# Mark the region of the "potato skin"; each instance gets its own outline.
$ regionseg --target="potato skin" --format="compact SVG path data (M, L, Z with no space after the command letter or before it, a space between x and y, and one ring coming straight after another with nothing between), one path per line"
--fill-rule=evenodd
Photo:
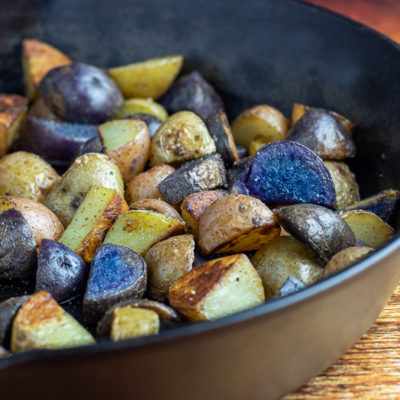
M151 297L158 300L163 301L167 299L168 292L173 283L185 273L191 270L194 260L194 253L195 243L192 235L180 235L162 241L152 246L147 252L144 258L148 268L148 289Z
M166 164L162 164L153 167L146 171L140 174L135 177L128 183L126 191L126 197L128 204L136 202L140 200L147 199L162 199L161 193L159 191L158 186L160 182L168 176L175 171L175 168Z
M185 224L185 222L179 213L170 205L164 201L159 199L143 199L138 201L131 204L129 208L133 210L145 210L154 211L165 215L173 219L177 219L179 221L183 224Z
M252 197L238 194L232 194L220 198L206 209L200 217L199 224L199 246L204 254L208 254L212 252L221 253L235 253L245 251L257 250L274 237L279 236L280 229L277 225L277 221L272 211L259 200Z
M45 161L35 154L22 151L18 151L7 155L0 159L0 195L9 195L17 197L27 198L39 202L43 202L47 195L51 190L60 180L60 178L56 171Z

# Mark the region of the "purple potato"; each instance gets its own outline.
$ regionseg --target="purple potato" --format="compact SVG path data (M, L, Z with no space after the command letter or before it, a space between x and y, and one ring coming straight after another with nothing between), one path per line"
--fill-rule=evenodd
M237 179L232 190L236 193L245 194L258 198L268 205L306 203L312 203L335 209L335 189L330 173L322 160L310 149L300 144L290 141L272 142L263 147L256 153L252 162L245 172Z
M131 119L140 120L146 123L150 136L150 138L153 138L156 133L158 129L161 125L162 121L153 115L147 113L137 112L128 115L121 119Z
M103 145L101 139L99 135L96 136L81 145L75 157L76 158L87 153L102 153L103 151Z
M69 166L77 156L82 145L86 144L93 139L98 138L97 126L57 122L28 116L23 130L18 143L18 149L34 153L42 157L50 163L54 165Z
M254 156L249 156L236 163L228 170L227 175L228 187L231 188L234 184L237 179L243 174L250 165L253 160Z
M342 218L335 212L327 208L313 204L296 204L275 209L274 213L278 216L279 222L284 228L288 232L294 237L305 244L320 261L325 264L337 253L342 250L356 245L356 238L354 233Z
M42 239L38 260L38 267L36 277L36 291L48 291L57 302L61 303L76 297L84 291L88 273L88 268L82 259L68 247L58 242L47 239Z
M159 101L170 113L173 113L184 110L188 110L194 112L204 120L218 109L223 109L223 102L212 86L205 80L199 72L195 71L187 75L181 77L177 79L168 91Z
M30 279L34 274L34 270L36 266L36 242L29 224L19 211L11 209L0 214L0 279L10 280L15 279Z
M110 244L103 244L95 255L92 264L86 291L83 301L83 310L85 320L89 323L95 323L113 305L123 300L139 298L143 297L147 283L147 267L143 258L139 255L127 247Z
M64 65L50 70L44 77L39 86L39 91L41 96L49 109L66 122L70 122L86 124L100 124L111 118L123 104L123 97L120 90L114 81L102 70L93 66L81 63L72 63L74 64Z
M302 281L295 276L294 275L290 275L287 280L286 280L282 286L279 291L279 295L282 296L286 296L301 290L305 288L307 285Z
M287 139L301 144L308 147L324 160L341 160L356 156L356 147L345 125L328 111L321 109L313 109L305 114L289 131Z

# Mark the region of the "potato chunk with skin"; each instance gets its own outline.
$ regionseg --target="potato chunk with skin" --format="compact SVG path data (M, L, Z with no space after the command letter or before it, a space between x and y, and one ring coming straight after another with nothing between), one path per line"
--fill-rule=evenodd
M199 244L204 254L208 254L212 252L219 253L234 253L246 251L257 250L274 238L279 235L280 229L277 224L277 220L272 211L259 200L249 196L234 194L222 197L206 209L201 216L199 222Z
M184 224L186 222L182 218L180 214L169 204L162 200L156 199L143 199L138 201L131 204L129 209L138 210L145 210L154 211L165 215L174 219L178 220Z
M91 334L70 315L63 310L51 296L48 292L43 291L34 294L20 308L13 322L11 345L11 352L16 353L30 350L41 349L55 349L80 346L96 343Z
M169 238L154 245L150 248L146 254L145 259L148 269L148 289L152 298L162 301L167 298L168 292L173 283L185 273L191 270L194 260L194 253L195 243L192 235L187 234Z
M210 261L197 267L184 275L176 281L169 291L169 301L172 307L176 309L192 321L198 321L211 320L262 304L265 299L264 291L261 279L245 254L236 254Z

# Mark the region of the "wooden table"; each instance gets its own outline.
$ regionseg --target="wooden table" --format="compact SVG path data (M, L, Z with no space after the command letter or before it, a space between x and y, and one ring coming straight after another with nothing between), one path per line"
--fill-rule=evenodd
M400 399L400 285L399 285L384 310L374 324L362 338L342 357L317 377L311 380L297 391L284 397L283 400L360 399L382 400L389 399ZM374 28L400 43L400 0L309 0L310 2L326 7L350 17Z

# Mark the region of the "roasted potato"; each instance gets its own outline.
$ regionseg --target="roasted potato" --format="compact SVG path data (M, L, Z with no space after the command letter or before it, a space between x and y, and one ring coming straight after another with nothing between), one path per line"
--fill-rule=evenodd
M162 200L156 199L143 199L133 203L128 207L133 210L145 210L154 211L165 215L173 219L178 219L181 223L185 224L185 222L179 213L169 204Z
M86 290L83 301L83 309L85 320L89 323L97 322L104 312L116 303L126 299L143 297L146 288L147 280L147 270L146 265L142 257L127 247L110 244L103 244L95 256L92 263Z
M169 112L174 113L184 110L188 110L193 112L199 116L204 120L215 111L219 109L223 109L223 104L221 99L214 89L202 76L199 72L193 71L192 73L182 76L176 80L168 91L160 101L167 109Z
M150 114L157 118L161 121L165 121L168 117L168 114L164 107L150 98L146 99L140 98L130 98L132 99L125 100L120 108L113 118L116 119L130 118L131 115L135 113L143 113Z
M212 154L198 159L187 162L174 172L161 181L158 188L164 200L171 204L178 204L191 194L205 190L210 190L215 188L224 187L226 184L226 171L220 154Z
M183 61L183 57L179 55L156 58L118 67L111 68L107 71L111 77L117 84L126 98L139 97L145 98L150 97L156 99L162 96L169 88L181 69Z
M123 119L131 119L138 120L142 121L147 125L150 137L150 139L154 137L159 127L161 126L162 122L160 119L153 115L148 113L140 112L135 112L133 113L128 115Z
M354 143L350 136L348 131L341 121L335 117L328 111L321 109L313 109L305 114L291 129L286 139L297 142L306 146L312 150L324 160L341 160L356 156L356 148Z
M295 205L278 208L274 210L279 219L279 222L291 235L305 244L321 262L325 263L337 253L346 248L356 245L356 237L346 222L335 212L327 208L313 204L297 204Z
M338 208L345 207L359 201L360 197L359 192L359 188L355 176L351 171L347 164L343 162L331 161L325 161L325 164L331 175L334 184L336 196L336 204Z
M279 291L279 296L286 296L292 294L301 290L305 288L307 286L302 281L295 276L294 275L290 275L285 282L281 287Z
M38 156L34 154L22 151L18 151L7 155L0 159L0 195L9 195L17 197L25 198L40 202L44 200L53 187L61 180L57 173L48 163Z
M48 292L43 291L34 294L21 306L14 319L12 328L11 351L15 353L38 349L54 349L81 346L95 343L94 339L88 331L82 326L70 315L63 310L51 296Z
M98 130L103 143L103 151L113 159L119 168L124 182L127 183L134 177L143 171L149 158L150 146L150 138L147 126L143 121L135 120L116 120L107 122L99 126Z
M133 178L128 184L126 190L126 198L129 204L137 201L145 199L161 199L162 197L159 191L158 186L160 182L176 170L173 167L165 164L155 166L140 174Z
M196 159L215 152L216 148L215 144L209 133L205 124L197 115L189 111L182 111L172 115L162 124L153 138L151 144L150 163L152 166L162 164L170 164L179 165L186 161Z
M251 261L261 278L264 287L266 298L270 298L280 295L280 291L290 276L294 276L307 285L313 284L322 276L323 270L319 262L307 248L304 244L292 237L288 236L277 237L266 244L252 256Z
M245 254L236 254L210 261L193 269L178 279L170 289L168 297L170 305L192 321L211 320L262 304L265 299L264 291L261 279Z
M192 269L194 258L194 253L195 243L192 235L187 234L169 238L154 245L148 250L144 258L148 268L148 290L151 297L158 300L163 301L167 299L168 292L173 283L184 274Z
M348 225L354 233L357 240L358 240L372 248L376 248L380 246L393 235L394 229L380 218L376 215L368 211L360 210L349 210L340 212L341 217Z
M122 177L118 168L110 159L107 155L96 153L88 153L75 159L74 163L70 167L62 176L61 181L55 185L45 200L44 204L54 212L63 224L64 226L68 225L89 190L91 186L99 186L111 189L115 189L123 198L124 194L124 187Z
M208 207L220 198L228 194L224 191L220 190L208 190L210 191L205 191L194 193L188 196L182 203L180 207L183 219L186 222L187 230L194 235L195 239L198 240L199 232L199 227L198 225L200 217L207 207Z
M265 203L273 205L278 204L312 203L335 209L336 205L335 200L335 188L330 173L322 160L306 147L294 142L284 141L271 143L259 150L248 168L238 178L231 189L232 192L245 194L259 198Z
M39 89L40 95L49 109L59 117L68 122L72 122L86 124L101 124L113 116L123 104L123 98L121 92L113 80L102 70L93 66L81 63L73 63L55 68L48 72L39 85Z
M84 261L73 251L68 247L61 243L52 240L44 239L41 245L38 260L35 291L48 291L56 301L60 303L74 298L81 294L84 290L88 273L87 267Z
M236 118L232 124L232 132L236 143L243 146L248 149L250 144L253 139L259 136L265 137L267 139L267 143L285 140L287 136L290 127L290 123L286 117L277 109L268 105L258 105L244 111Z
M38 87L44 76L51 70L62 65L70 64L72 62L70 58L55 48L43 42L33 39L24 39L22 43L22 61L26 95L31 100L38 98Z
M74 216L61 237L59 241L77 253L85 262L90 263L108 231L120 215L128 211L128 207L124 199L115 190L96 186L92 186L77 210Z
M120 216L111 228L105 238L104 243L110 243L128 247L139 254L144 255L150 247L158 242L166 239L170 237L184 233L184 224L180 221L154 211L140 210L131 210Z
M30 107L27 113L27 116L39 119L41 119L58 122L62 122L62 120L51 111L46 105L43 100L39 97Z
M277 220L272 211L259 200L252 197L243 195L232 194L222 197L205 209L199 220L199 246L204 254L215 253L235 253L247 251L257 250L274 238L279 236L280 229L277 224Z
M343 250L334 255L328 262L325 267L323 273L323 277L327 277L333 275L341 270L345 269L359 261L367 256L371 252L375 249L363 246L357 247L350 247Z

